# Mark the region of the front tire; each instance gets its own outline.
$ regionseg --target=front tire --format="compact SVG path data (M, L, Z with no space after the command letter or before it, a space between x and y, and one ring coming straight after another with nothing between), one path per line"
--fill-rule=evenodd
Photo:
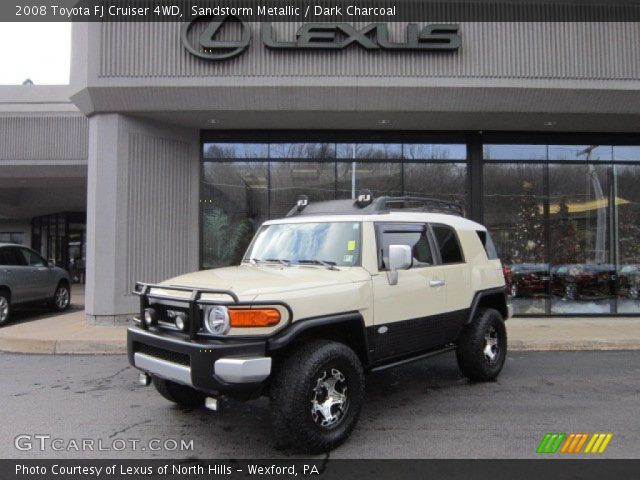
M0 327L6 324L10 321L11 317L11 307L10 298L9 294L3 291L0 291Z
M281 362L273 380L270 391L272 419L276 443L279 447L290 446L302 453L313 454L326 452L342 444L348 437L357 423L364 397L364 377L362 365L358 357L352 349L341 343L324 340L314 340L300 345L295 349Z
M186 408L191 408L203 406L205 399L205 394L190 387L166 380L153 376L153 384L160 395L171 402L172 402Z
M53 311L59 312L67 310L70 306L70 299L71 297L70 288L68 284L64 282L60 282L57 287L53 298L50 303Z
M464 376L473 381L489 381L495 379L502 369L507 354L507 337L506 330L502 316L496 309L483 308L478 310L473 321L464 328L459 339L456 354L459 367Z

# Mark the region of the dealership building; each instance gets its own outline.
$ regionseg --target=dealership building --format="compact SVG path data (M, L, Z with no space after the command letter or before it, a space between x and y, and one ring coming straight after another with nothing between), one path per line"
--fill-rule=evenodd
M640 23L628 22L459 22L442 34L448 39L423 48L394 48L417 31L439 34L427 24L389 23L366 31L367 22L357 24L369 40L349 38L349 31L333 32L348 39L344 48L314 48L314 31L299 23L242 23L230 18L221 23L73 23L70 86L0 86L0 240L25 243L74 273L74 279L86 283L86 312L90 321L105 324L120 322L137 309L137 298L131 293L136 281L156 282L192 270L238 263L253 232L266 219L283 216L303 193L313 201L348 198L364 187L378 195L426 196L459 202L469 217L488 226L503 262L510 299L518 316L640 315Z

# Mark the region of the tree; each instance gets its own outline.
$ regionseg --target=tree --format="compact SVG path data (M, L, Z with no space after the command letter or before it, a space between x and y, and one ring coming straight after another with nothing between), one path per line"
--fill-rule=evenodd
M539 263L544 257L544 225L542 213L537 200L533 193L534 189L534 182L525 180L523 183L523 192L521 196L520 208L516 218L516 226L513 244L513 257L514 263Z

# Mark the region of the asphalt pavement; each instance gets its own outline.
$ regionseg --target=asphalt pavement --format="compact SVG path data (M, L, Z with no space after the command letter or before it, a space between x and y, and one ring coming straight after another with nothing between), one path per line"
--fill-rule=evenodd
M358 426L346 444L330 453L331 458L533 458L539 442L546 432L610 432L614 435L602 458L640 458L640 351L511 352L498 382L473 385L459 375L453 353L368 376L365 403ZM264 399L244 403L232 402L220 413L202 409L182 410L160 397L153 387L138 386L136 370L128 366L126 356L25 355L4 353L0 355L0 401L3 411L0 426L0 458L246 458L289 457L291 453L273 451L269 423L268 402ZM595 457L580 453L579 458Z

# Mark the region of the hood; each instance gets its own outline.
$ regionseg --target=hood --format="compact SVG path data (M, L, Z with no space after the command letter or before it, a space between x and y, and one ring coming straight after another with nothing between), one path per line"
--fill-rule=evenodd
M256 265L244 264L239 266L219 268L195 272L173 278L162 282L162 286L177 286L210 289L230 290L246 300L250 300L261 294L270 294L331 286L369 280L370 276L362 267L340 267L336 270L330 270L324 267L312 266Z

